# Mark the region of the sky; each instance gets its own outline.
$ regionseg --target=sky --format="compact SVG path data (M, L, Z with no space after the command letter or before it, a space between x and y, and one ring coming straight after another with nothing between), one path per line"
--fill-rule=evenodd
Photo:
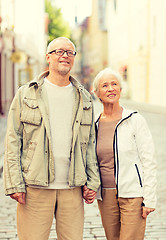
M62 13L65 20L68 21L71 27L74 27L75 17L77 15L78 22L82 22L87 16L90 16L91 12L91 10L92 0L54 0L56 6L62 9Z

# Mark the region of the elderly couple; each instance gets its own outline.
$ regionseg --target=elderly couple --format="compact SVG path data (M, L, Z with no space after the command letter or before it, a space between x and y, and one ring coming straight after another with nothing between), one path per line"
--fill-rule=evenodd
M76 53L74 44L68 38L60 37L53 40L47 47L46 59L49 67L48 71L21 87L16 94L9 110L5 144L4 177L5 194L17 201L17 224L18 236L20 240L48 240L53 219L56 218L56 230L58 240L83 240L84 208L83 198L88 205L97 199L106 238L110 240L144 240L144 235L147 215L155 210L156 200L155 192L156 186L156 163L154 157L154 149L151 134L144 119L138 112L125 109L119 102L121 91L121 76L109 68L102 70L96 77L94 81L94 91L103 105L103 111L97 117L94 124L93 107L91 95L70 74Z

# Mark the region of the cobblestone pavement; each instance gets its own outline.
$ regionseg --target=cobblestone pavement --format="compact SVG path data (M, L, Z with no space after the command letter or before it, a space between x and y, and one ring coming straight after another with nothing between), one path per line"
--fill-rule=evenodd
M150 109L135 105L130 106L130 102L124 102L126 106L134 107L135 109L139 109L142 114L146 119L151 130L156 148L156 155L158 163L158 170L157 174L158 184L157 194L158 196L158 201L156 211L148 216L146 231L145 236L145 240L166 240L166 211L165 207L166 201L166 150L166 113L162 111L157 111ZM0 180L0 240L14 240L18 239L16 231L16 202L8 197L4 196L3 187L3 180L1 175ZM100 217L96 201L91 205L85 205L85 213L84 236L84 240L93 240L91 239L106 240L102 226ZM0 139L1 143L0 146L0 156L2 159L3 148L3 133L6 126L5 120L1 121L0 118ZM55 222L53 222L49 240L56 239ZM94 108L99 109L98 103Z

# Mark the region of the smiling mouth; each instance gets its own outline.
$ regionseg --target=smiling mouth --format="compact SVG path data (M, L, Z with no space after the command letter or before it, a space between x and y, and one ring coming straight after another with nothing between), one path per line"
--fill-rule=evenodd
M115 94L110 94L106 97L115 97L117 95Z
M69 62L64 61L60 61L60 63L65 64L69 64Z

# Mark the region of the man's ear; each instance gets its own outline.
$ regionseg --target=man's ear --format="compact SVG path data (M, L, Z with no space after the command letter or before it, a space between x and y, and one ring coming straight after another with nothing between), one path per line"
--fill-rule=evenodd
M50 58L49 54L46 54L46 60L49 65L50 62Z

